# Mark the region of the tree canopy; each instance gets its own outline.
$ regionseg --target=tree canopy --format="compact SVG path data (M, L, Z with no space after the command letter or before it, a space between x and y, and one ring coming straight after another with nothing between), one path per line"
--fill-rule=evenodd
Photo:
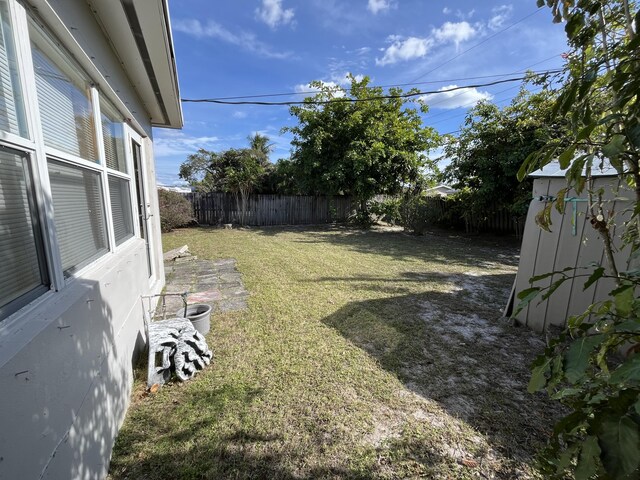
M443 173L443 178L460 190L466 189L465 201L476 216L493 209L505 209L517 217L526 213L531 198L531 181L520 182L517 177L518 170L527 157L553 139L561 138L567 131L566 123L555 118L552 109L556 95L547 89L533 94L523 88L519 94L507 107L501 108L487 101L481 102L469 111L458 137L447 142L444 149L445 154L451 161Z
M390 89L386 97L382 88L369 86L369 77L358 79L349 75L350 85L348 89L327 85L321 82L312 82L311 86L318 90L317 94L306 99L304 104L290 107L290 113L298 119L298 125L282 129L293 134L291 162L301 190L310 194L342 194L351 195L364 202L377 194L396 194L406 185L416 181L429 163L426 153L437 144L438 136L433 129L423 127L421 118L417 110L406 106L406 100L398 97L403 91L397 88Z

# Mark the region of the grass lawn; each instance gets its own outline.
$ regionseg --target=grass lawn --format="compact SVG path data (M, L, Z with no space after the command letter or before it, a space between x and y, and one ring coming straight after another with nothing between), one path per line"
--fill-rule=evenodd
M528 365L544 346L539 336L499 318L517 269L517 249L443 236L414 237L398 232L375 230L273 228L244 230L184 229L163 237L165 251L186 244L199 258L236 258L250 296L248 311L214 315L208 340L216 358L211 366L190 382L166 384L156 395L145 394L145 368L140 368L131 407L116 444L110 469L110 479L326 478L537 478L532 455L548 434L558 412L543 396L527 394Z

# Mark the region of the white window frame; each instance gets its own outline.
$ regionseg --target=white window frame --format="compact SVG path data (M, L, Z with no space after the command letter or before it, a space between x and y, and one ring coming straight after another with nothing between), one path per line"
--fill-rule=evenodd
M154 215L150 212L152 206L150 202L147 163L144 161L146 153L144 138L140 135L129 125L125 125L125 134L127 162L128 167L131 177L131 186L132 205L134 212L134 226L136 238L142 238L142 233L140 230L139 214L143 216L145 222L147 222L147 238L144 239L145 243L149 243L153 237L152 226L149 218ZM138 209L138 200L136 195L138 187L135 177L132 142L137 143L140 147L140 171L142 187L141 195L145 201L144 210L142 213ZM149 285L154 285L158 278L156 264L156 254L155 249L151 247L148 252L151 269L151 273L149 277ZM146 246L145 244L145 255L147 255Z
M43 252L49 279L49 291L0 321L0 328L11 330L24 319L25 314L70 285L93 269L102 266L117 254L141 240L137 207L137 185L135 179L131 144L132 140L139 144L144 159L144 139L123 119L124 159L127 169L126 173L107 167L106 163L100 104L100 96L110 101L121 115L121 119L133 117L130 112L123 114L118 102L92 84L90 88L98 162L90 161L45 145L39 109L35 76L31 50L30 21L47 34L57 38L41 19L37 18L16 0L7 0L16 53L28 138L24 138L18 135L0 131L0 144L27 154L30 161L35 202L38 212L39 229L42 233ZM105 219L108 251L65 278L59 249L48 169L49 159L98 172L102 183L102 196ZM133 229L133 236L116 246L108 182L111 175L128 181ZM148 190L146 165L141 157L141 165L144 189ZM73 58L62 42L55 39L63 54ZM149 280L155 281L154 252L151 247L152 263L152 275ZM91 82L91 75L77 64L80 72ZM148 191L144 191L144 198L149 200Z

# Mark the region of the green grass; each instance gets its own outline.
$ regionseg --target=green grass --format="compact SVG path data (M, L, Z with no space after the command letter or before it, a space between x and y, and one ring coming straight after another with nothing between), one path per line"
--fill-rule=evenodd
M208 341L216 357L212 365L190 382L166 384L155 396L144 393L144 369L140 370L132 404L117 441L110 468L111 479L326 478L537 478L533 460L534 451L545 438L557 413L542 397L526 394L529 363L542 347L540 339L526 329L511 327L500 315L516 270L515 249L446 237L412 237L399 232L338 229L273 229L239 230L193 229L176 231L163 237L165 251L186 244L199 258L236 258L250 297L247 312L214 315Z

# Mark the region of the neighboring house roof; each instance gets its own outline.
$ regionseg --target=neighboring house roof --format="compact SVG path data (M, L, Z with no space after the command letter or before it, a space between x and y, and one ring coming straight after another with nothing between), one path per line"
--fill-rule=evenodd
M529 176L535 178L560 177L565 177L567 169L561 169L558 159L553 161L541 168L531 173ZM592 177L599 177L616 176L619 174L616 170L610 163L609 159L604 159L602 163L598 160L594 160L591 173Z
M458 190L448 185L444 184L441 184L431 188L425 190L426 195L435 195L446 196L454 194L458 192Z
M183 194L186 193L191 193L193 190L193 188L189 186L172 186L158 185L158 188L164 190L171 191Z

